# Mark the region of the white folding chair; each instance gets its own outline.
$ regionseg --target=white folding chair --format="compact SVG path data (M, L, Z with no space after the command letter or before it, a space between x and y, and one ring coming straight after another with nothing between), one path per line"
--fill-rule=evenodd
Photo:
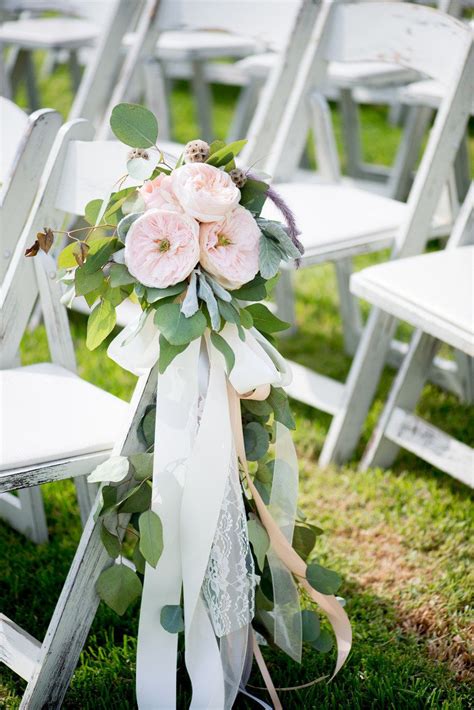
M441 344L445 343L462 351L470 358L472 376L474 352L474 184L469 192L445 250L421 255L369 267L354 275L351 280L351 291L385 312L416 327L409 349L390 391L383 411L374 430L361 462L362 469L374 466L389 467L395 459L400 446L468 485L474 488L474 450L428 423L413 413L427 378L427 374L435 353Z
M58 186L63 155L60 148L53 148L40 181L35 200L21 236L12 249L12 255L0 287L0 388L2 392L1 410L2 420L1 429L0 490L2 494L0 512L12 525L38 543L47 540L47 528L39 492L31 489L17 497L11 493L22 486L22 481L29 479L36 483L76 476L76 485L83 522L88 516L93 492L82 476L108 457L119 427L127 411L126 403L79 378L75 373L75 357L65 309L60 303L61 289L56 280L56 266L51 256L42 254L34 260L24 257L25 248L36 233L47 225L57 227L63 223L64 213L57 209L51 197ZM33 308L39 297L41 303L52 362L18 368L17 353Z
M15 250L18 239L27 219L28 213L36 194L41 174L62 120L57 112L50 110L40 110L28 116L8 99L0 98L0 284L3 282ZM41 542L47 540L47 530L40 489L32 489L19 491L18 496L0 495L0 516L36 542ZM19 356L17 352L11 354L9 365L12 367L19 364Z
M73 90L77 91L81 78L81 72L78 53L81 48L94 46L117 6L117 0L88 0L84 2L57 0L3 0L3 9L21 14L16 19L3 22L0 26L0 45L11 49L11 56L7 60L7 75L10 79L10 91L13 96L15 85L26 71L27 86L31 111L37 108L41 103L36 80L36 74L32 60L32 53L36 50L46 50L56 52L65 51L67 55ZM51 10L61 13L54 17L38 17L37 13Z
M27 465L11 470L0 470L0 490L15 490L86 473L110 455L111 441L116 440L115 452L133 453L144 447L137 437L138 425L156 393L157 368L139 381L130 405L82 381L68 369L73 355L64 308L59 304L60 290L55 278L55 266L49 256L27 260L23 254L41 224L57 228L66 215L83 214L85 206L92 196L106 196L123 170L128 148L117 142L90 141L94 129L85 121L75 121L63 126L58 135L43 175L34 207L17 247L0 296L1 315L15 313L15 328L7 328L8 318L1 318L2 353L16 352L21 331L26 324L37 294L43 299L44 316L54 363L0 372L7 379L1 408L14 423L7 422L10 436L20 437L26 427L36 449L27 454L23 437L23 455L34 457ZM21 708L60 707L98 604L94 583L109 560L100 540L100 525L95 525L93 511L88 519L79 547L44 641L42 645L7 617L0 615L0 660L29 682ZM39 393L48 412L39 413L35 402ZM54 431L49 435L47 423L54 416ZM42 462L36 461L38 448L44 454ZM13 410L12 393L19 402ZM72 425L71 431L64 426L69 418ZM21 403L26 388L27 402ZM21 405L20 422L16 415Z
M271 113L259 121L260 132L254 132L243 160L250 164L257 158L261 146L269 148L269 156L262 169L275 176L280 192L295 212L306 250L301 267L333 261L336 266L347 350L358 348L346 386L295 365L293 384L289 391L293 397L335 415L321 455L321 463L343 462L353 451L370 404L395 330L395 321L374 309L360 341L360 318L358 308L348 288L353 256L394 246L393 257L415 254L422 251L430 234L431 220L465 128L470 106L474 76L472 37L470 30L458 21L435 10L406 3L363 2L354 4L323 2L284 113L274 118L280 125L270 146L262 129L271 122ZM326 83L328 63L332 61L357 62L383 59L389 62L400 62L404 65L438 79L447 87L407 204L402 203L346 185L339 178L332 131L326 103L317 90ZM297 170L311 122L311 110L319 160L329 179L319 181L312 176ZM279 292L281 311L288 321L292 317L290 271ZM451 372L440 370L436 374L451 387L459 387ZM434 45L444 48L443 55L451 58L447 63L429 49ZM273 104L268 98L261 114ZM266 216L275 215L269 206ZM440 225L443 233L448 225ZM312 95L311 109L307 102Z

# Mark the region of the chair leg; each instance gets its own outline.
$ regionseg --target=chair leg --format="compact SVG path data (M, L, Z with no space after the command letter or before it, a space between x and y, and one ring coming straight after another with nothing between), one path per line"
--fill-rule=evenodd
M409 193L412 181L412 175L419 153L424 135L432 115L432 108L414 106L409 108L400 145L398 149L395 162L388 182L387 195L394 199L401 201L406 200Z
M291 327L284 334L289 335L296 331L296 322L295 299L293 279L293 272L287 269L283 269L275 288L275 295L278 317L289 323Z
M85 525L97 495L98 488L96 484L88 484L86 476L81 476L74 479L75 488L80 512L81 521L84 527Z
M158 119L160 140L171 140L171 121L169 108L170 94L168 93L163 68L158 59L151 58L143 63L144 80L145 88L145 102L147 107L156 115Z
M358 108L354 100L350 89L341 89L339 101L340 105L344 137L344 141L346 152L347 174L355 178L363 176L361 146L360 137L361 135Z
M464 403L469 404L474 404L474 358L460 351L455 351L454 355L456 360L458 377L460 381L461 391L461 398Z
M241 90L230 128L227 137L228 143L240 139L247 134L251 121L256 109L262 86L261 80L256 78L251 77L246 85Z
M340 306L340 310L343 326L344 347L347 354L353 355L356 351L362 332L362 321L358 299L351 294L349 285L352 272L352 259L346 258L335 262L335 267L339 296Z
M198 122L200 133L199 137L206 141L210 142L213 136L212 119L212 94L210 86L205 77L205 63L199 60L192 61L192 77L191 81L196 104Z
M35 487L25 490L19 490L16 495L7 492L0 495L0 519L4 520L13 528L35 543L42 544L48 542L48 531L41 491L39 487Z
M78 54L76 50L71 50L69 53L68 63L69 67L69 71L71 79L71 87L74 94L76 94L79 87L81 81L81 77L82 73L78 58Z
M320 458L320 465L325 466L331 463L342 464L352 455L359 440L363 425L371 405L377 387L396 327L396 320L392 317L376 308L373 308L360 340L345 387L341 407L334 417L324 443Z
M360 470L378 466L386 468L392 464L396 457L399 449L398 445L388 439L385 435L395 408L399 408L411 413L415 408L424 385L427 380L430 367L439 345L437 340L417 329L413 337L408 352L397 374L384 408L371 437L360 463Z
M98 495L95 504L88 519L66 580L44 639L35 670L29 681L20 706L20 710L45 710L45 708L60 708L62 703L95 615L99 601L95 588L99 575L110 561L100 538L101 520L94 520L96 510L100 504ZM137 436L138 425L156 392L157 370L155 366L148 376L144 376L137 385L130 406L130 418L126 432L115 448L115 453L127 455L144 449ZM128 523L129 515L124 515L123 522L124 527Z

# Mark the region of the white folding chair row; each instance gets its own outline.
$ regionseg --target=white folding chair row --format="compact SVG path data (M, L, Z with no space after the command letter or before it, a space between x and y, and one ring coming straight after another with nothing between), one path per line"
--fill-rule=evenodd
M361 461L361 469L376 466L388 467L393 463L400 447L412 452L438 468L470 486L474 487L474 449L456 440L413 413L422 391L433 358L440 345L445 343L464 352L470 358L471 378L473 373L474 351L474 184L469 192L445 250L369 267L354 275L351 280L351 288L354 293L395 318L405 321L416 328L408 352L396 377L384 408Z
M252 132L245 160L250 164L263 154L269 155L262 168L274 176L280 192L295 212L306 250L301 267L332 261L336 263L342 313L348 350L356 344L356 354L346 386L297 366L290 395L335 415L320 458L323 463L344 461L353 452L369 407L394 333L395 323L374 308L360 341L360 318L357 305L349 292L350 261L355 255L380 250L392 244L392 257L421 253L430 235L432 218L464 131L469 113L474 78L473 35L462 23L435 10L410 4L367 2L352 4L323 2L284 113L276 117L279 127L267 152L264 133ZM439 80L447 88L406 205L341 183L334 168L335 158L328 150L334 143L327 107L318 92L312 105L316 114L313 125L318 153L332 179L322 182L299 180L298 166L310 125L307 98L326 85L328 64L332 61L354 62L386 59L388 63L399 62L403 56L403 65ZM282 312L288 320L292 295L288 271L278 295ZM262 109L259 120L260 128L269 124ZM436 373L452 381L452 371ZM443 52L432 53L433 45L443 48ZM269 205L265 216L276 216ZM369 36L365 30L368 26L374 28ZM450 63L440 58L450 56Z
M41 255L34 260L25 258L24 253L34 235L46 226L61 227L65 215L56 209L52 197L61 178L61 169L64 158L64 146L59 138L47 160L32 207L19 239L11 245L13 253L0 286L0 356L1 422L0 491L3 495L0 504L0 515L36 542L44 542L47 538L47 527L39 492L30 488L18 497L11 495L26 478L39 483L73 476L81 477L107 458L127 410L125 402L79 378L76 373L74 350L65 309L59 301L62 291L56 279L56 266L51 256ZM21 340L38 297L40 299L52 362L18 368L18 354ZM83 478L77 478L76 483L82 520L87 518L94 493ZM37 152L35 158L47 147L46 140L52 138L50 129L42 134L45 141ZM55 112L46 112L56 119L55 130L61 121ZM20 212L20 205L17 192L16 210Z
M451 24L440 26L439 17L423 9L423 24L413 31L414 7L397 6L398 20L393 23L394 3L370 3L371 14L375 10L386 32L377 34L378 45L366 33L368 5L339 6L324 2L316 30L321 31L321 22L335 21L332 29L349 26L352 30L340 38L346 50L343 54L337 44L329 43L331 59L340 58L341 54L359 59L352 42L371 43L364 57L387 46L387 32L389 27L392 51L407 50L406 37L411 59L416 68L421 61L419 52L421 27L430 27L432 43L439 47L446 47L446 34L455 39L455 45L447 48L457 57L458 71L449 73L453 92L438 118L423 165L417 179L416 190L411 199L410 212L400 243L402 253L419 251L427 235L432 207L438 196L444 181L443 166L454 154L456 142L462 131L464 104L459 97L465 88L465 73L472 69L472 52L464 34ZM4 620L9 630L5 637L9 649L1 655L8 659L15 659L15 651L23 650L22 663L9 662L28 682L21 708L60 707L83 645L94 617L98 602L95 584L102 569L110 563L100 541L100 526L91 513L45 638L41 645L12 623ZM50 164L50 179L43 183L41 197L44 213L38 216L38 223L54 220L55 210L80 212L91 195L83 189L92 175L96 183L93 187L95 194L104 194L115 177L107 174L107 165L100 160L101 143L86 144L93 131L86 124L79 122L63 127ZM146 407L151 402L156 385L156 367L139 381L129 412L129 420L114 450L116 454L141 450L137 437L137 426ZM375 310L367 329L363 349L357 357L370 368L381 369L392 333L388 320L383 320ZM290 98L289 111L283 115L282 130L288 131L288 122L295 120L294 95ZM374 372L368 383L365 371L352 374L362 376L361 385L373 389ZM16 485L28 486L35 483L35 474L16 481ZM270 102L280 117L282 97L277 96ZM366 357L367 347L379 358L368 362ZM16 266L17 271L28 268L24 260ZM304 83L294 89L303 90L306 84L304 75L299 79ZM377 352L377 341L384 343L383 352ZM87 150L94 161L87 167ZM283 83L288 82L288 75L282 70ZM296 120L295 131L305 128ZM77 175L79 165L86 173ZM25 232L24 243L32 235ZM97 176L97 166L104 166ZM347 390L351 396L354 390L349 386ZM413 32L407 35L407 24ZM30 233L38 226L32 223ZM278 134L279 141L285 136Z

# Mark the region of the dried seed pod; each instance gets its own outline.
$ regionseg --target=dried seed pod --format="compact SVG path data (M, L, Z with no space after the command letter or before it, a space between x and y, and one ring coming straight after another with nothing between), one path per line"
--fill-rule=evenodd
M210 147L208 143L202 140L198 139L187 143L184 150L184 159L185 163L205 162L209 156L210 152Z
M128 154L128 160L130 160L140 158L147 160L149 159L149 156L147 151L143 149L139 148L133 148Z
M229 175L237 188L243 188L247 181L247 176L245 171L239 168L235 168L230 171Z

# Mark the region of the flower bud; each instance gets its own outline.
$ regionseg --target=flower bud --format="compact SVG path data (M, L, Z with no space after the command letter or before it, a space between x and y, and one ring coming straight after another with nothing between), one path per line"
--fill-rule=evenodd
M234 168L229 172L231 179L238 189L243 188L247 181L247 176L244 170L238 168Z

